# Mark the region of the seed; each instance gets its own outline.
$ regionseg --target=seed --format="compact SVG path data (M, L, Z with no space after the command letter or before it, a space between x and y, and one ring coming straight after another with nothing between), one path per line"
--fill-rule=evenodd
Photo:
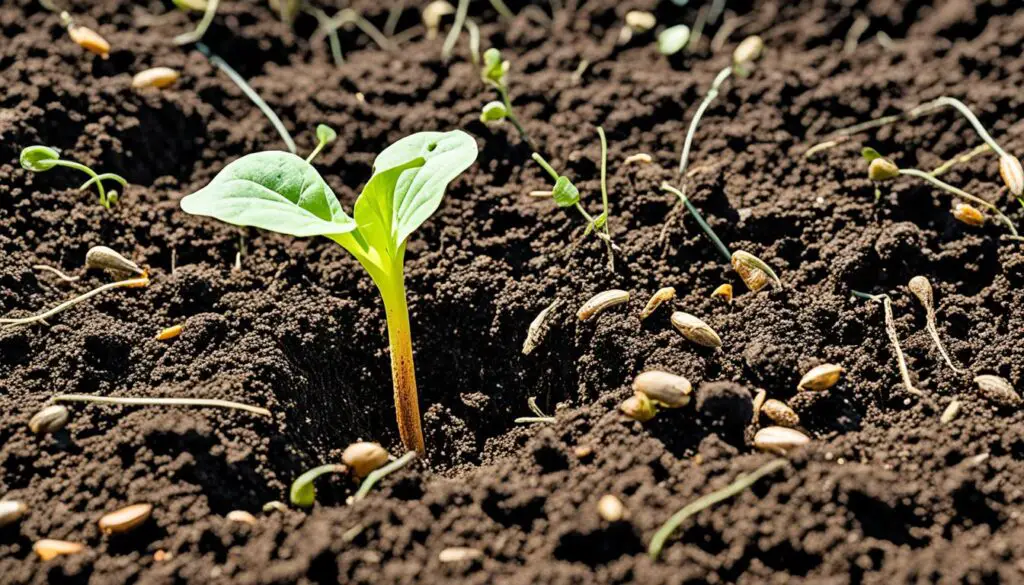
M980 210L968 204L957 203L952 212L954 218L970 226L979 227L983 225L985 221L985 216Z
M599 293L582 305L578 311L577 316L582 321L588 320L606 309L619 304L626 303L629 299L629 293L622 290L614 289Z
M85 262L86 269L101 269L106 271L116 278L121 278L129 276L142 276L146 272L135 263L108 247L104 246L94 246L87 251Z
M774 282L776 286L781 287L781 282L769 265L755 256L742 250L738 250L732 254L731 263L734 269L752 292L757 292L769 282L769 279Z
M733 288L731 284L722 284L713 291L711 295L712 298L721 298L727 302L731 302L733 298ZM761 273L764 277L764 281L758 288L763 287L767 282L767 275L762 272Z
M86 27L71 24L68 28L68 33L73 42L74 42L86 50L98 55L104 60L109 58L110 45L104 38L94 31Z
M753 415L752 422L757 422L758 416L764 403L766 399L767 395L766 391L763 389L759 389L755 395L752 404L752 409Z
M654 161L650 154L644 153L638 153L629 156L624 160L624 164L650 164Z
M28 509L27 505L23 501L15 500L2 500L0 503L0 528L14 523L20 520L26 513Z
M899 176L899 167L889 160L884 158L875 158L869 165L868 175L870 180L875 181L885 181Z
M611 494L605 494L600 499L597 506L598 512L602 519L608 522L617 522L623 519L625 515L625 507L619 498Z
M589 446L577 446L574 450L574 454L577 458L582 460L590 457L593 453L593 448Z
M551 313L560 302L556 300L549 305L538 314L531 323L528 329L527 337L523 344L522 353L527 356L539 346L548 330L547 322Z
M908 288L925 308L930 311L933 306L934 295L932 286L925 276L915 276L908 283Z
M685 337L690 341L706 347L714 348L718 348L722 346L722 341L716 332L702 320L690 314L683 312L674 312L671 317L671 321L674 327Z
M163 562L171 560L173 558L173 554L166 551L162 549L155 551L153 557L154 561L159 562Z
M449 547L441 551L438 555L439 562L444 563L453 563L474 560L483 556L483 552L478 549L467 547Z
M283 502L277 501L270 501L263 505L262 510L265 513L269 513L275 511L280 512L284 512L288 510L288 508Z
M629 417L640 422L646 422L650 420L655 416L656 410L649 398L643 394L635 394L620 404L620 410Z
M183 329L183 325L175 325L161 330L154 339L163 341L164 340L169 340L178 337L182 333Z
M47 434L57 432L64 428L69 419L69 411L64 405L50 405L37 412L30 420L28 424L31 431L36 434Z
M770 426L759 430L755 435L754 440L754 444L757 449L767 452L784 455L790 450L810 443L810 438L803 433L794 429L778 426Z
M673 299L676 295L676 291L674 287L663 287L654 293L643 309L640 318L643 320L650 316L660 305L666 301Z
M632 386L635 392L644 394L658 406L673 408L683 407L689 403L692 389L691 383L684 377L661 371L648 371L636 376Z
M254 515L244 510L232 510L225 517L228 521L247 524L251 526L254 526L259 522Z
M1022 400L1008 381L998 376L992 375L981 375L974 378L974 382L978 385L980 393L989 400L998 404L1009 406L1015 406L1020 404Z
M798 390L822 391L830 388L838 382L843 370L841 366L830 364L823 364L813 368L803 376L798 385Z
M656 26L657 22L655 15L649 12L643 11L633 10L626 13L624 18L626 25L634 31L640 33L648 31L652 29Z
M78 553L84 550L85 546L79 543L61 540L43 539L33 543L33 551L44 561L50 560L60 555L69 555Z
M1000 157L1000 174L1011 194L1017 197L1021 197L1024 192L1024 168L1021 163L1016 157L1009 155L1005 155Z
M423 9L421 14L424 25L427 31L427 39L430 40L436 38L442 17L454 13L455 9L450 3L444 0L435 0L429 4Z
M794 410L785 403L775 399L769 399L760 407L760 412L777 424L784 427L796 427L799 423L799 417Z
M757 60L760 56L764 47L764 43L760 36L754 35L746 38L735 48L733 55L733 61L734 65L742 65L750 63Z
M387 451L380 444L372 442L358 442L350 445L346 448L342 455L342 460L353 472L357 477L362 478L383 465L388 461L389 455Z
M155 67L137 73L133 78L132 83L132 87L137 89L149 87L160 88L165 88L173 84L179 79L180 75L176 70L166 67Z
M151 504L146 503L132 505L125 507L105 515L98 522L100 529L104 534L123 533L129 532L142 524L149 518L153 508Z
M954 398L944 410L940 417L940 422L943 424L947 424L954 420L959 415L961 408L961 402Z

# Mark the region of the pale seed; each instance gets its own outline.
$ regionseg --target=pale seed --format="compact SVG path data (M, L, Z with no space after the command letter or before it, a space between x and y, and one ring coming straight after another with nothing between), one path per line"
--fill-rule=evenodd
M773 281L777 287L781 287L781 283L770 266L759 258L743 250L737 250L732 254L731 263L734 269L740 276L749 289L753 292L757 292L766 285L769 281Z
M689 403L692 389L691 383L684 377L661 371L648 371L642 373L635 378L632 386L634 391L645 395L658 406L673 408L683 407Z
M754 444L756 448L762 451L783 455L793 449L809 443L810 439L807 435L794 429L778 426L771 426L760 429L755 435L754 440Z
M760 411L764 415L778 425L785 427L794 427L800 424L799 417L794 410L785 403L775 399L769 399L761 406Z
M734 65L742 65L750 63L759 59L764 47L764 43L760 36L754 35L746 38L735 48L733 55L733 61Z
M813 368L803 376L798 385L798 390L821 391L829 389L838 382L843 371L843 367L833 364L823 364Z
M104 246L94 246L87 251L85 262L86 269L101 269L106 271L116 278L121 278L129 276L142 276L146 272L135 263L108 247Z
M640 316L641 320L643 320L650 316L660 305L669 300L673 299L676 295L676 291L674 287L663 287L654 293L643 309Z
M288 507L282 502L274 500L276 501L270 501L263 505L262 510L264 513L268 513L276 511L279 512L284 512L288 510Z
M182 333L183 329L183 325L175 325L161 330L154 339L163 341L164 340L169 340L178 337Z
M50 405L37 412L30 420L28 424L31 431L36 434L46 434L58 432L65 427L69 419L69 411L64 405Z
M978 209L968 204L957 203L952 212L954 218L970 226L979 227L985 224L985 215Z
M179 79L180 75L176 70L166 67L155 67L137 73L133 78L132 83L132 87L137 89L149 87L160 88L165 88L173 84Z
M943 424L947 424L951 422L959 415L961 408L961 402L954 398L944 410L940 417L940 422Z
M105 534L124 533L131 531L142 524L149 518L153 508L151 504L146 503L142 504L137 504L128 506L107 514L100 518L98 523L101 531Z
M383 465L388 461L389 455L387 451L380 444L372 442L359 442L349 445L342 454L342 462L349 467L357 477L362 478Z
M44 561L50 560L60 555L67 555L76 554L86 549L83 544L74 542L50 539L43 539L33 543L33 551Z
M2 527L15 523L25 516L28 509L27 505L23 501L15 500L2 500L0 503L0 527Z
M671 321L674 327L685 337L690 341L706 347L714 348L718 348L722 346L722 341L716 332L702 320L690 314L683 312L674 312L671 317Z
M625 303L629 300L629 293L623 290L614 289L599 293L582 305L578 311L577 316L582 321L588 320L608 308Z
M173 554L166 551L162 549L155 551L153 558L157 562L163 562L171 560L173 558Z
M714 298L720 298L727 302L731 302L733 298L733 288L731 284L726 283L719 286L712 292L711 297ZM762 288L767 282L767 275L760 271L764 277L758 288Z
M593 453L593 448L589 446L577 446L574 450L574 455L579 459L585 459L590 457Z
M624 164L651 164L653 160L652 156L646 153L638 153L631 155L624 159Z
M611 494L606 494L601 497L597 504L598 513L602 519L608 522L617 522L623 519L626 511L624 505L619 498Z
M422 11L422 20L427 32L426 38L429 40L436 38L440 25L442 17L454 13L456 9L449 2L442 0L435 0L427 5Z
M529 326L526 340L524 342L522 352L524 355L528 355L539 346L548 330L548 319L552 311L560 302L556 300L549 305L536 316Z
M655 15L649 12L643 11L633 10L626 13L624 18L626 25L636 32L640 33L648 31L652 29L656 26L657 22Z
M868 175L870 180L875 181L885 181L899 176L899 168L896 164L889 160L884 158L875 158L869 165Z
M103 59L109 59L110 44L100 35L91 29L82 26L70 25L68 28L69 37L77 44L86 50L98 55Z
M999 166L1001 175L1010 193L1016 197L1021 197L1024 192L1024 167L1022 167L1021 161L1015 157L1010 155L1001 156Z
M753 417L752 422L757 422L760 411L767 397L767 392L763 389L759 389L756 393L753 399L752 406Z
M932 286L925 276L915 276L908 283L908 288L925 308L929 309L933 306L934 294Z
M655 408L649 399L644 394L635 394L622 402L619 409L630 418L640 422L646 422L650 420L655 416L656 412Z
M993 375L980 375L974 378L974 382L978 385L980 393L989 400L998 404L1009 406L1014 406L1019 405L1022 401L1021 397L1017 394L1012 385L1006 379Z
M444 563L453 563L474 560L483 556L483 552L478 549L467 547L450 547L442 550L438 555L439 562Z
M231 522L243 523L252 526L254 526L259 522L254 515L244 510L232 510L224 517Z

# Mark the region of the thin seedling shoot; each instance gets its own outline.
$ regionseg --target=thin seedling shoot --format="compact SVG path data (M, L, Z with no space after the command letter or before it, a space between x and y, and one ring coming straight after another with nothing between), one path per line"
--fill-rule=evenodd
M403 268L407 240L412 233L440 206L446 187L477 159L476 141L462 131L416 133L391 145L375 158L372 175L355 203L353 217L346 214L328 184L311 164L314 155L335 135L323 126L317 132L320 143L317 150L306 160L288 152L270 151L249 154L227 165L206 187L182 199L181 208L189 214L209 216L234 225L255 227L298 237L325 236L345 248L364 266L378 289L386 311L391 358L395 405L400 436L407 451L424 452Z
M21 152L19 162L22 168L34 172L45 172L59 166L78 170L91 177L77 189L84 190L95 184L99 195L99 203L108 210L118 199L117 193L112 191L108 193L103 184L103 180L110 180L121 184L123 189L128 186L128 181L119 175L112 173L98 174L86 165L72 161L61 159L59 153L56 149L40 145L35 145L24 148Z

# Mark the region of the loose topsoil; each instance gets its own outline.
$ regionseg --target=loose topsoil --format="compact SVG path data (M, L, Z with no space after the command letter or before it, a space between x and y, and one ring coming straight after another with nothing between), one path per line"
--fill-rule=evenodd
M877 203L858 150L870 144L904 166L927 170L981 143L966 121L949 110L863 135L807 161L803 150L835 129L948 94L968 103L1007 151L1024 154L1023 13L1012 0L904 2L874 0L726 3L736 30L714 51L712 25L692 52L662 58L649 32L617 46L623 16L630 9L653 10L662 24L693 23L702 3L599 0L567 3L546 26L542 2L505 22L482 0L471 3L484 48L498 46L510 60L514 107L550 162L578 183L589 211L600 213L598 124L608 132L611 233L621 250L611 273L601 241L581 235L581 218L526 194L550 184L512 127L480 124L479 109L496 96L482 85L463 37L450 64L440 61L441 38L426 40L415 8L400 18L398 50L383 52L356 31L342 31L345 65L336 68L325 44L308 42L317 21L303 14L289 31L263 1L225 1L204 41L250 80L308 153L317 123L331 124L340 136L315 163L349 210L380 149L413 131L464 129L480 144L479 161L451 185L441 210L412 237L405 262L428 458L383 480L366 501L345 505L357 485L340 475L319 480L316 508L262 513L264 502L286 499L290 480L314 465L335 461L352 440L376 440L398 453L382 304L365 271L328 239L294 239L184 215L178 202L244 153L285 147L265 117L194 47L176 48L170 40L199 21L158 0L73 2L77 22L101 32L113 45L109 61L84 53L36 0L7 0L0 9L0 310L23 317L110 280L92 272L72 284L32 267L41 264L79 275L88 248L105 244L151 268L151 287L111 291L35 327L0 329L0 495L29 504L25 519L0 529L0 582L7 583L935 583L1024 583L1024 413L983 399L971 376L989 372L1024 387L1024 260L1000 224L972 228L951 218L951 198L913 178L886 184ZM658 185L673 180L689 119L739 39L761 34L766 52L751 78L729 80L701 123L693 147L689 193L725 242L763 258L781 275L784 289L750 294L689 216L675 216L664 244L658 238L676 203ZM644 553L655 531L676 509L773 459L753 449L750 398L759 389L794 406L813 441L752 488L688 519L655 562ZM226 398L268 407L270 420L235 411L71 405L72 420L60 434L33 437L25 421L55 393ZM688 376L699 399L640 425L617 411L637 373L654 367ZM29 174L16 162L21 148L38 143L131 182L112 211L103 210L72 169ZM943 179L995 202L1019 224L1024 213L1000 188L996 159L988 153L956 166ZM935 285L939 331L963 375L946 368L925 330L925 312L904 285L921 274ZM852 299L850 289L891 294L897 330L920 398L903 390L880 302ZM95 521L104 513L140 501L154 504L152 519L130 535L102 536ZM725 340L719 352L697 347L671 329L672 309L701 315ZM796 394L801 373L825 361L844 366L842 382L827 392ZM611 288L627 289L632 299L585 323L574 312L591 294ZM131 90L131 75L152 65L177 68L183 77L167 90ZM43 563L30 548L41 537L83 542L87 551ZM556 299L549 330L537 351L520 352L532 318ZM674 285L679 296L643 323L638 314L651 292ZM616 494L628 510L621 522L602 521L595 505L603 494ZM516 426L531 397L557 422ZM437 555L448 547L475 547L478 558L445 563ZM388 6L360 1L354 7L382 27ZM953 398L964 405L958 419L942 425L938 416ZM224 519L236 508L258 515L255 527ZM869 27L847 53L847 33L863 16ZM708 296L722 282L736 287L732 304ZM155 341L156 331L184 324L177 340ZM649 152L654 164L624 164L627 155ZM346 4L315 1L331 15Z

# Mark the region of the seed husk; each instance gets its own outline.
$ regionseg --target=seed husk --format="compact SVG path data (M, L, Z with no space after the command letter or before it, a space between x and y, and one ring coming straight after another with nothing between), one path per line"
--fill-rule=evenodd
M389 455L387 451L380 444L372 442L359 442L349 445L342 454L342 462L349 467L357 477L362 478L383 465L388 461Z
M711 297L714 298L720 298L727 302L731 302L733 298L733 288L731 284L726 283L719 286L712 292ZM767 282L767 275L760 271L764 276L763 281L758 288L762 288Z
M660 305L669 300L673 299L676 295L676 291L674 287L663 287L654 293L643 309L640 316L641 320L643 320L650 316Z
M224 517L231 522L243 523L254 527L258 522L257 518L254 515L247 511L241 510L232 510Z
M581 321L586 321L603 311L611 307L628 302L630 294L623 290L613 289L596 294L579 308L577 315Z
M1024 167L1022 167L1021 161L1012 155L1007 154L1000 157L1000 165L999 163L1000 174L1004 181L1010 193L1016 197L1021 197L1024 192Z
M798 390L817 391L821 391L829 389L838 382L843 371L841 366L833 364L822 364L811 369L803 376L798 385Z
M649 398L642 394L635 394L620 404L620 410L630 418L640 422L646 422L652 419L656 414L656 410Z
M640 33L648 31L652 29L656 26L657 22L655 15L649 12L636 10L632 10L627 12L624 18L626 25L635 32Z
M166 328L162 330L156 335L155 339L163 341L164 340L169 340L177 337L181 334L183 330L183 326L179 324Z
M653 160L652 156L646 153L637 153L627 157L623 162L628 165L629 164L651 164Z
M785 403L776 399L768 399L761 407L760 412L779 426L788 427L794 427L798 425L800 421L799 417L795 411Z
M671 317L671 321L674 327L685 337L692 342L706 347L715 348L719 348L723 345L721 339L715 331L703 321L695 316L684 312L674 312Z
M733 55L733 64L739 66L754 62L760 57L764 47L764 43L761 37L754 35L746 38L735 48Z
M961 402L955 398L946 407L940 417L940 422L943 424L947 424L951 422L959 415L961 408Z
M150 516L153 508L151 504L143 503L128 506L107 514L100 518L98 522L100 529L103 533L108 535L116 533L126 533L136 528L145 522Z
M15 523L25 516L28 509L27 504L19 500L2 500L0 503L0 527L2 527Z
M875 158L869 165L868 176L871 181L883 181L892 179L899 176L899 168L896 164L889 160L884 158Z
M61 405L51 405L42 409L32 416L28 424L31 431L36 434L46 434L58 432L65 427L69 419L69 410L65 407Z
M597 505L598 513L603 520L612 523L617 522L623 519L626 513L625 506L619 498L611 494L605 494L599 500Z
M673 408L683 407L689 403L693 385L684 377L662 371L651 371L642 373L635 378L632 386L634 391L645 395L656 405L660 407Z
M84 49L98 55L105 60L109 58L110 44L98 33L87 27L72 24L68 28L69 38Z
M914 276L908 283L908 288L915 296L922 305L927 309L933 307L934 293L932 286L925 276Z
M85 262L86 269L100 269L106 271L116 278L122 278L130 276L142 276L146 272L136 264L122 255L107 246L94 246L87 251Z
M757 257L743 250L737 250L732 254L731 263L734 269L752 292L757 292L771 281L777 287L781 288L781 281L769 265Z
M1008 381L1001 377L993 375L980 375L975 377L974 381L978 386L980 393L987 399L995 403L1006 406L1017 406L1023 401Z
M33 551L44 561L50 560L60 555L67 555L76 554L86 549L83 544L74 542L50 539L43 539L33 543Z
M481 550L469 547L450 547L442 550L438 555L438 561L446 564L474 560L483 556L483 552Z
M155 67L139 72L133 77L132 84L132 88L139 89L148 87L161 88L166 88L173 84L179 79L180 75L176 70L168 67Z
M767 392L763 389L759 389L754 396L752 403L752 411L753 413L752 422L756 423L761 409L767 398Z
M985 222L985 215L978 209L968 204L959 203L952 209L952 214L954 218L961 222L971 226L978 227L983 226Z
M549 328L547 323L551 313L557 306L560 302L556 300L549 305L538 314L531 323L528 329L527 337L522 348L522 353L527 356L534 351L541 343Z
M767 452L782 455L793 449L809 443L811 438L801 432L790 428L779 426L770 426L760 429L755 435L754 440L754 444L757 449Z

